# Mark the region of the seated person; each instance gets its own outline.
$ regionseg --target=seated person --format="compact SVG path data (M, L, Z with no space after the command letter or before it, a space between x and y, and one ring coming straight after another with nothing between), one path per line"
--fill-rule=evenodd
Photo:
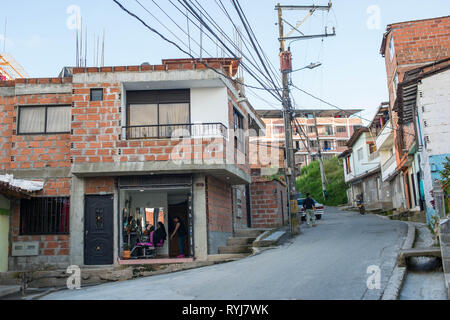
M147 224L144 232L144 235L150 235L150 233L154 231L154 226L150 224Z
M156 231L154 231L153 236L153 244L155 247L159 245L162 241L162 243L166 240L167 236L167 233L166 233L164 224L162 222L158 222Z

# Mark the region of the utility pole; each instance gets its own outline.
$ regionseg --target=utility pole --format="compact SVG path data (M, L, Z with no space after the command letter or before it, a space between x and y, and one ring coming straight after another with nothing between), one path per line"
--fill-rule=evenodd
M321 146L318 128L317 124L317 120L316 113L313 114L314 118L314 124L316 135L318 147L318 153L320 168L322 187L323 197L325 201L327 196L326 185L326 178L324 170L323 160L322 157Z
M292 123L295 118L295 114L291 104L289 75L293 72L292 65L292 58L290 48L286 49L285 40L303 40L322 37L335 36L335 28L330 35L325 27L325 34L313 35L306 35L298 29L309 17L313 15L315 11L322 10L330 11L332 4L330 0L327 6L319 6L315 5L309 6L294 6L296 5L283 6L278 3L275 9L278 13L279 40L280 44L280 61L282 76L283 92L282 96L283 100L283 113L285 132L285 145L287 166L286 171L286 175L288 184L289 204L289 214L290 228L291 236L300 233L300 225L298 217L298 207L297 196L296 177L295 158L293 140ZM286 22L292 29L285 36L284 27L283 10L309 10L308 15L301 21L294 26L286 21ZM291 36L295 31L301 34L301 36Z
M289 199L289 214L290 232L292 236L299 233L298 207L297 198L296 178L295 161L293 141L292 124L292 115L293 115L290 97L289 80L289 74L292 70L291 55L290 51L286 51L285 44L285 40L280 40L280 56L282 76L283 92L283 113L285 132L285 145L287 165L286 171ZM282 9L278 3L278 18L279 34L280 38L284 38L284 33L282 13Z

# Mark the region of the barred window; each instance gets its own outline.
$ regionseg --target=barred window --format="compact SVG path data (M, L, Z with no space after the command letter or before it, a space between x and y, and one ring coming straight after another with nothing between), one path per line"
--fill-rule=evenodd
M69 229L70 199L67 197L39 197L41 198L22 199L20 205L20 235L41 235L64 234L69 234Z

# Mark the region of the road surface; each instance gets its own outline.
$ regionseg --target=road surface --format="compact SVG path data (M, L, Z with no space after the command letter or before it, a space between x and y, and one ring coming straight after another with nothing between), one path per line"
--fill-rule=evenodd
M372 215L361 216L354 212L341 211L336 208L327 208L323 220L319 221L317 228L308 228L302 224L302 234L279 247L242 260L196 269L175 273L136 279L124 282L105 284L73 291L67 290L52 293L42 299L132 299L170 300L175 299L226 300L309 299L379 299L383 292L395 265L396 255L402 244L407 232L406 224ZM367 280L371 274L367 274L367 268L374 265L380 267L381 285L380 289L368 289Z

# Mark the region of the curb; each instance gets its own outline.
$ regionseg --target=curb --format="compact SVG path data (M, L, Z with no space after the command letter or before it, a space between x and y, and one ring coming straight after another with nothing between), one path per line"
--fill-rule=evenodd
M396 261L396 265L380 300L398 300L399 295L402 288L407 271L407 267L399 267ZM408 225L408 230L406 238L403 244L402 249L403 250L411 249L413 246L415 238L416 230L415 226L412 224L407 222L403 222Z

